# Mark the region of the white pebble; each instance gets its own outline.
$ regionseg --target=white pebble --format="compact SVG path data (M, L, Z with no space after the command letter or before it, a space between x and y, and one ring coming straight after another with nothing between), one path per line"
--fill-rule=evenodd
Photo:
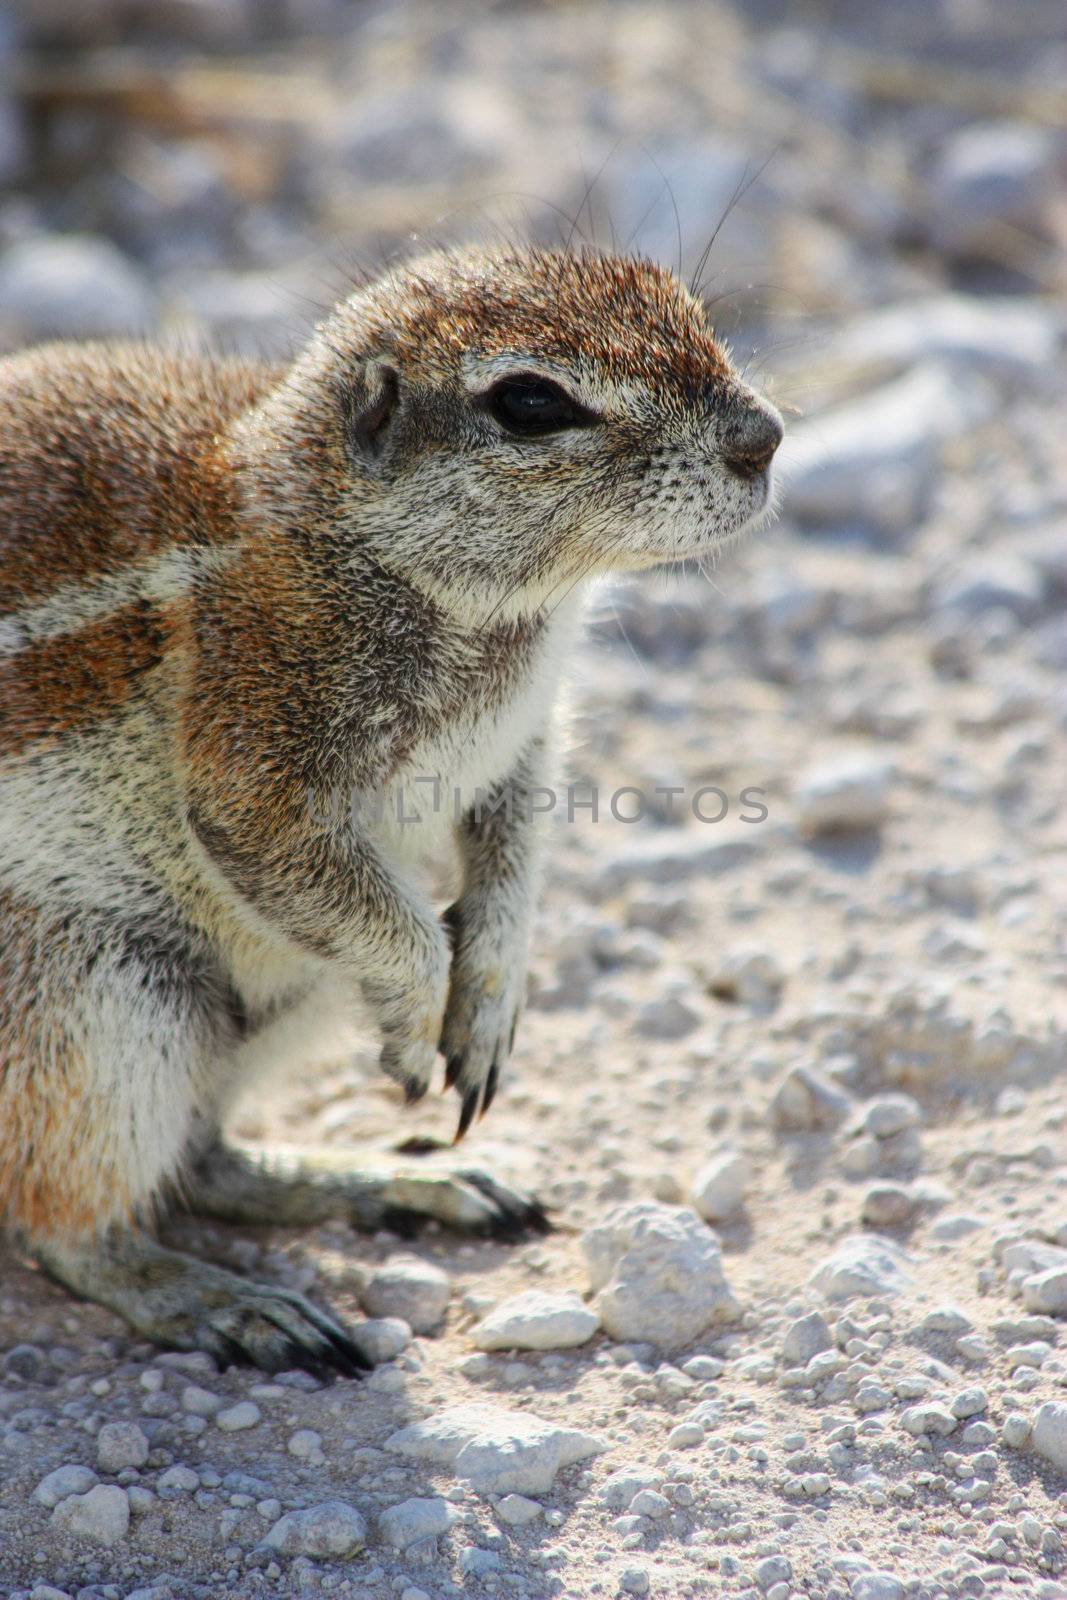
M845 1239L837 1248L809 1277L809 1283L832 1301L841 1301L857 1296L893 1296L907 1289L911 1279L907 1255L889 1240L875 1235L859 1235Z
M852 1600L903 1600L904 1584L892 1574L882 1571L874 1571L859 1574L850 1581L850 1589Z
M915 1436L934 1434L938 1436L947 1436L956 1429L958 1418L944 1406L932 1403L915 1405L905 1410L901 1416L901 1424L907 1432Z
M1032 1431L1030 1420L1022 1413L1012 1412L1005 1417L1001 1429L1001 1439L1005 1446L1012 1449L1025 1449L1031 1441Z
M376 1365L395 1359L411 1342L413 1330L408 1322L398 1317L383 1317L379 1318L368 1318L354 1327L351 1334L353 1341L370 1362Z
M187 1413L208 1418L215 1416L225 1406L225 1400L199 1385L188 1385L183 1388L181 1395L181 1406Z
M97 1474L86 1466L70 1464L56 1468L42 1479L34 1492L34 1498L45 1507L51 1509L61 1500L69 1496L86 1494L97 1482Z
M300 1511L287 1513L270 1529L264 1541L265 1546L286 1555L303 1555L314 1558L343 1558L353 1555L365 1546L366 1538L366 1523L358 1511L347 1503L334 1500Z
M403 1549L422 1540L435 1538L449 1531L459 1514L448 1501L440 1497L411 1498L386 1509L378 1517L379 1530L384 1541L395 1549Z
M708 1221L715 1222L736 1214L742 1208L745 1193L750 1181L750 1164L743 1153L731 1150L723 1152L711 1159L695 1176L689 1194L689 1200L697 1212Z
M224 1432L234 1432L246 1430L254 1427L260 1422L262 1414L259 1408L252 1401L242 1401L217 1413L215 1418L216 1426Z
M988 1406L988 1397L986 1391L978 1385L964 1390L956 1395L951 1403L950 1409L953 1415L961 1419L965 1419L984 1413Z
M583 1431L550 1423L527 1412L514 1411L478 1402L448 1408L402 1429L385 1440L385 1448L412 1458L453 1466L455 1477L468 1479L479 1492L505 1494L511 1492L534 1495L549 1491L558 1470L607 1449L606 1441Z
M58 1503L52 1513L51 1523L63 1535L90 1540L108 1547L113 1546L126 1536L130 1518L130 1505L125 1491L115 1485L98 1484L84 1494L72 1495Z
M600 1328L600 1318L597 1312L585 1304L576 1292L551 1293L538 1290L529 1290L509 1298L487 1314L470 1332L475 1347L486 1351L510 1349L549 1350L575 1347L587 1342Z
M1022 1283L1023 1303L1027 1311L1055 1315L1067 1315L1067 1267L1054 1267L1026 1278Z
M360 1296L362 1308L373 1317L402 1319L416 1334L429 1333L439 1325L447 1308L451 1294L451 1283L447 1274L435 1265L414 1257L394 1257L373 1272L364 1286Z
M1067 1402L1052 1401L1046 1403L1039 1408L1032 1425L1032 1441L1034 1450L1048 1461L1061 1473L1067 1473Z
M505 1496L496 1507L496 1517L509 1526L522 1526L538 1518L542 1513L542 1507L538 1502L525 1496L513 1493Z
M115 1422L102 1425L97 1436L97 1462L101 1472L116 1473L127 1467L140 1467L146 1462L149 1452L149 1441L140 1427L132 1422Z
M182 1464L175 1464L162 1473L158 1481L160 1488L174 1489L184 1492L191 1492L200 1487L200 1477L195 1471Z
M306 1428L295 1431L287 1440L287 1450L290 1455L317 1465L322 1464L325 1458L320 1434L316 1430Z
M922 1113L918 1102L909 1095L895 1093L878 1096L869 1102L862 1113L861 1124L866 1131L877 1138L886 1138L912 1127L920 1126L922 1122Z
M887 815L892 768L886 761L861 753L854 756L839 758L808 770L799 780L792 793L798 826L805 834L820 835L870 829L882 823Z
M793 1321L786 1330L783 1340L782 1351L783 1360L789 1366L806 1365L813 1356L832 1348L833 1341L829 1326L821 1314L814 1311Z
M584 1232L581 1242L595 1299L605 1329L616 1339L644 1341L669 1348L690 1344L711 1326L734 1319L739 1307L724 1278L719 1241L692 1209L665 1205L654 1201L641 1201L617 1207L600 1223Z
M626 1593L638 1595L643 1595L648 1593L650 1586L650 1581L647 1569L640 1567L631 1567L624 1570L620 1576L619 1587Z
M798 1065L787 1072L775 1091L769 1106L769 1117L772 1125L783 1131L810 1131L835 1128L848 1117L853 1104L847 1094L811 1066Z

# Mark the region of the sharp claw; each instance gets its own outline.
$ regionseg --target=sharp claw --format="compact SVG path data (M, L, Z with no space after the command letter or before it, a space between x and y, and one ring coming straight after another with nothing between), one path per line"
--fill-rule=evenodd
M494 1060L487 1076L484 1094L479 1116L483 1118L488 1111L495 1097L498 1087L500 1067L499 1056Z
M480 1085L467 1091L463 1098L460 1118L454 1143L458 1143L466 1134L473 1120L477 1109L481 1091Z
M454 1087L462 1071L463 1061L460 1055L452 1055L447 1058L444 1084L446 1089Z

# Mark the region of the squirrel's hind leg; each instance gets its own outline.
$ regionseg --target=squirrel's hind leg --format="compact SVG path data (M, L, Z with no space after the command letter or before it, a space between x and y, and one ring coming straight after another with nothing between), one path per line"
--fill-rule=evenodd
M0 1202L7 1223L45 1270L78 1295L114 1310L144 1337L166 1346L205 1350L224 1364L246 1360L273 1372L296 1366L353 1373L366 1363L344 1326L300 1296L253 1282L160 1246L137 1226L150 1213L162 1188L177 1175L192 1131L212 1092L235 1023L217 999L217 987L202 983L177 934L170 941L100 919L49 921L40 913L0 897Z
M245 1280L236 1274L165 1248L137 1229L117 1228L93 1239L35 1241L34 1252L44 1269L78 1295L113 1309L146 1339L172 1348L206 1351L222 1366L250 1363L272 1373L300 1367L321 1374L334 1371L352 1377L371 1365L343 1324L299 1294Z
M348 1152L337 1147L285 1148L258 1155L233 1147L216 1136L188 1161L184 1171L181 1200L194 1213L235 1223L310 1226L328 1220L343 1220L364 1231L387 1227L406 1234L430 1219L465 1232L515 1239L530 1231L545 1232L548 1226L543 1208L531 1197L470 1166L391 1154L367 1158L367 1164L356 1166Z

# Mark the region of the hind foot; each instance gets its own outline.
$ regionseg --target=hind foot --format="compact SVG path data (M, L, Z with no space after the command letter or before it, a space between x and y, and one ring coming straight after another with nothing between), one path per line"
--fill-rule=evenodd
M423 1158L433 1146L423 1143L402 1147L395 1157L384 1157L375 1165L354 1170L346 1152L332 1147L276 1150L258 1157L216 1140L196 1155L187 1170L182 1199L189 1211L234 1223L309 1226L330 1220L343 1220L364 1231L384 1227L410 1233L421 1222L435 1220L463 1232L514 1240L529 1232L545 1233L550 1228L543 1207L532 1197L470 1166L457 1167L453 1157L440 1166Z
M318 1376L335 1373L354 1378L371 1365L343 1323L301 1295L245 1280L233 1273L163 1247L141 1232L117 1229L102 1238L73 1243L35 1242L32 1251L42 1268L76 1294L115 1311L144 1338L170 1348L205 1351L222 1366L252 1364L271 1374L300 1367Z

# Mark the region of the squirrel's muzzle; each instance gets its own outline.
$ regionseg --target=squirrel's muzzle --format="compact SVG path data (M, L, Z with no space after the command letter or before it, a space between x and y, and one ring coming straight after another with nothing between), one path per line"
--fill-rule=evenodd
M732 408L722 425L720 447L724 462L728 469L743 478L753 478L767 470L783 437L783 424L777 411L766 401L753 397Z

